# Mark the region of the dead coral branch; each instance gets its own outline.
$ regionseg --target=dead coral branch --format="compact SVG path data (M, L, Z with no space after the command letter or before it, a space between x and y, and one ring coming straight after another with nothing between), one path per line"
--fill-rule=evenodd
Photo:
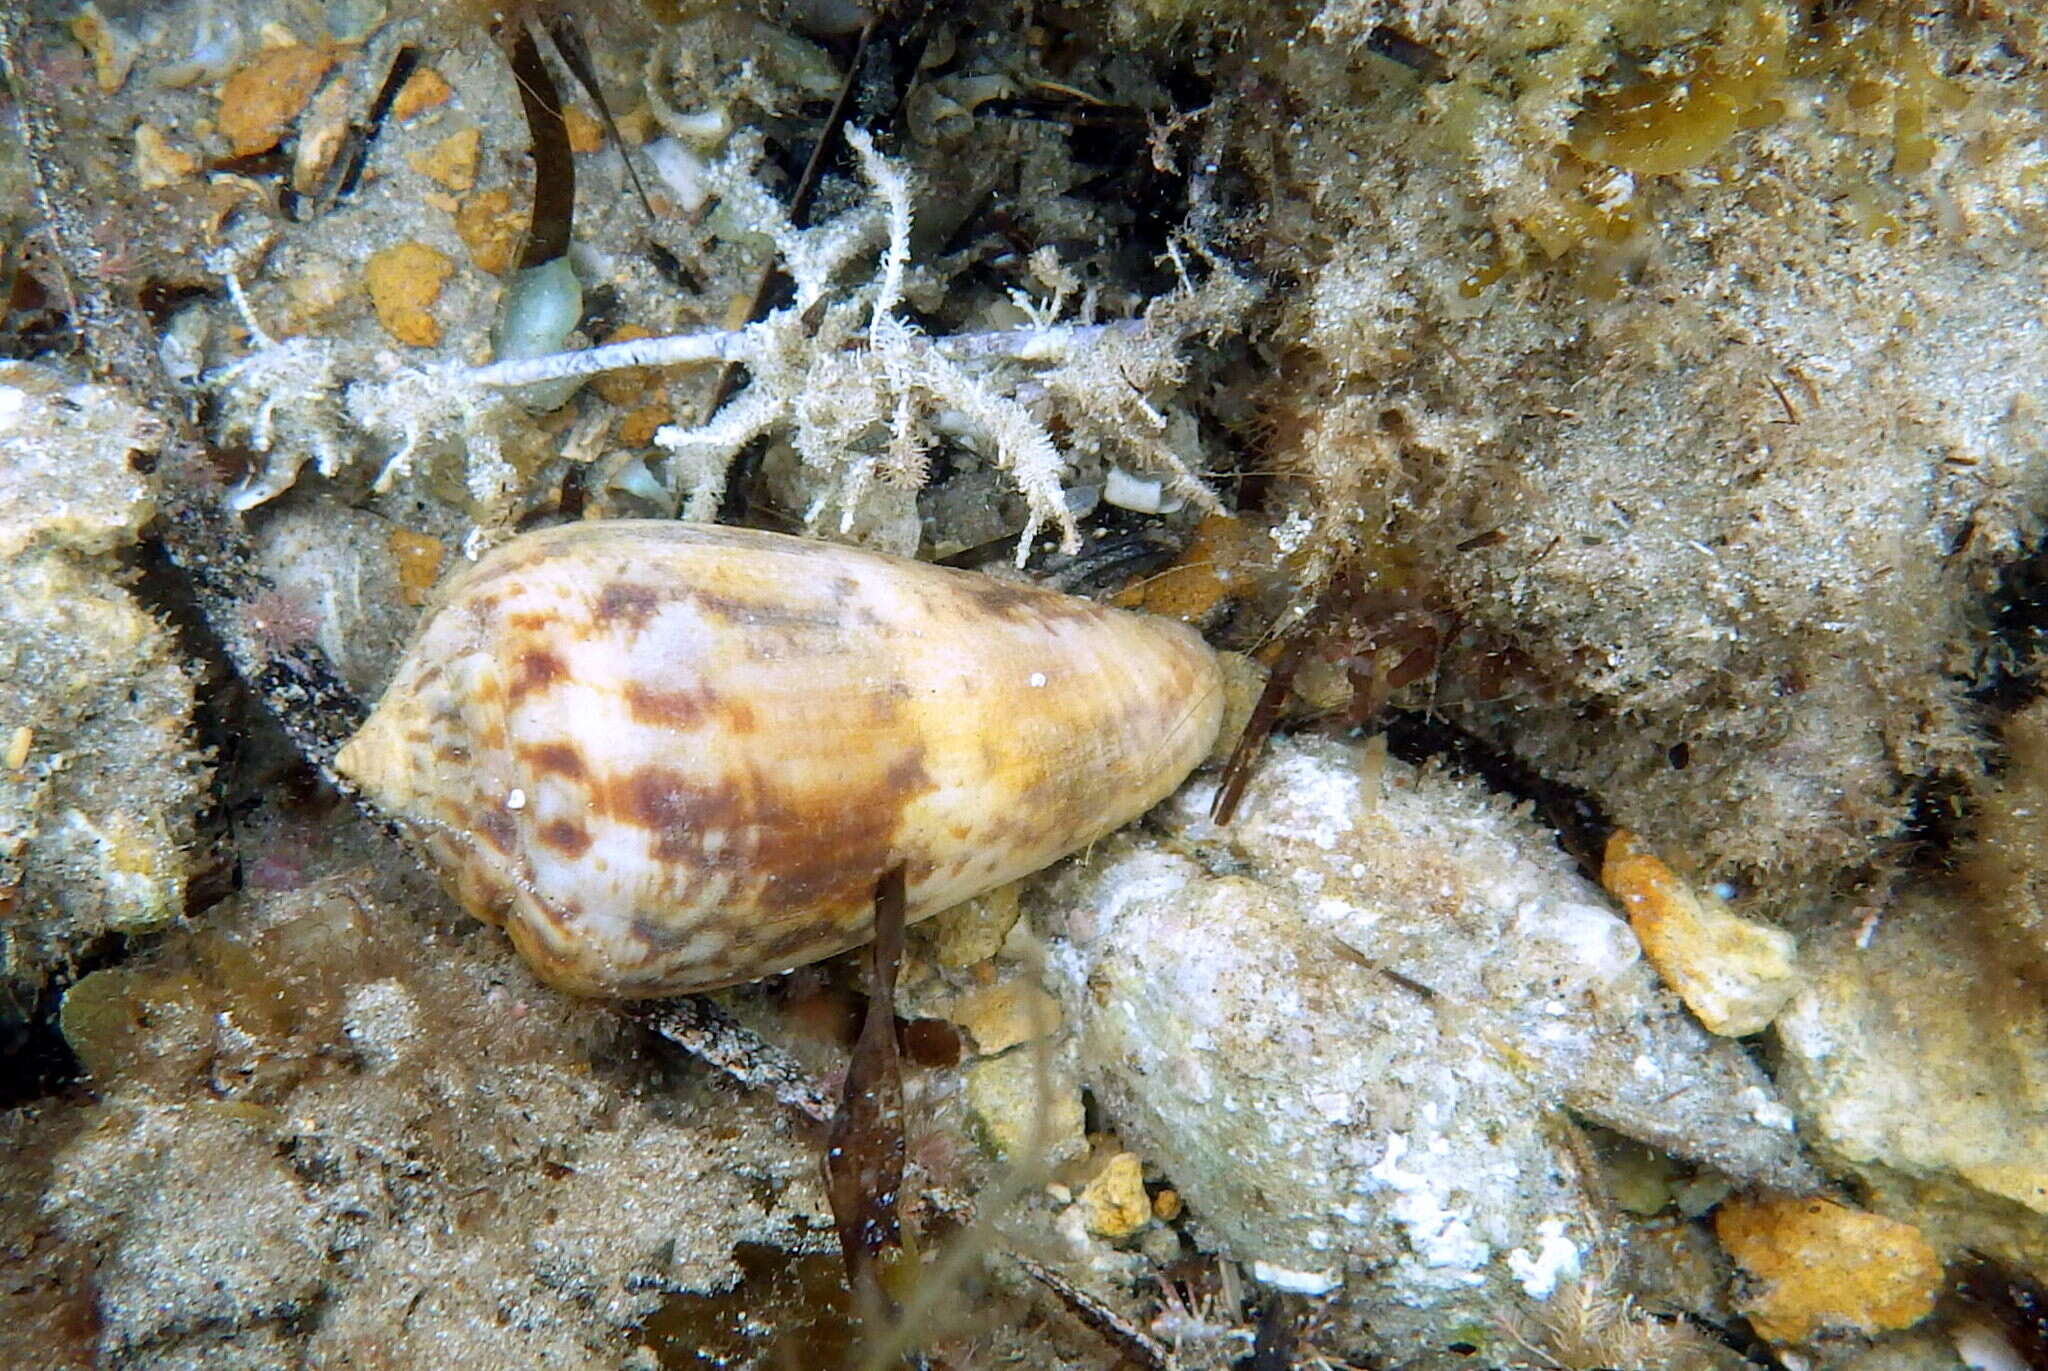
M898 313L909 259L913 186L907 170L879 153L865 129L846 133L883 213L857 208L813 229L798 229L752 178L759 140L742 137L714 174L727 204L775 244L797 284L795 303L744 329L673 335L481 367L448 378L457 390L506 389L632 367L729 364L745 365L753 381L700 426L664 426L654 440L672 455L671 485L687 495L687 517L712 518L724 490L725 471L743 446L764 433L784 428L806 464L839 469L847 528L862 488L875 477L912 488L925 478L924 454L941 428L979 441L1018 484L1030 509L1018 560L1046 521L1060 527L1064 551L1078 551L1080 534L1060 483L1065 459L1046 422L1053 411L1086 440L1130 451L1142 465L1167 472L1177 492L1203 508L1217 509L1215 496L1167 439L1170 421L1150 397L1179 383L1184 373L1182 346L1192 337L1231 328L1257 296L1251 284L1216 262L1199 286L1182 270L1181 287L1132 320L1099 324L1085 314L1079 322L1054 323L1071 290L1056 287L1051 305L1031 310L1031 328L929 338ZM872 280L834 298L831 279L879 225L887 240ZM1049 258L1040 276L1065 279Z

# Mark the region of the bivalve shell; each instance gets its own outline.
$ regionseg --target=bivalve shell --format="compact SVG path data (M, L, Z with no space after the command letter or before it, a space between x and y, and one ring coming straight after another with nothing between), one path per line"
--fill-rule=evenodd
M337 768L417 836L464 907L507 931L541 978L572 993L627 997L677 994L750 980L836 953L870 936L872 895L883 872L905 863L913 921L1033 871L1123 825L1171 792L1213 746L1224 698L1215 655L1185 626L964 572L769 533L667 521L602 521L552 528L511 540L445 586L376 711L339 755Z

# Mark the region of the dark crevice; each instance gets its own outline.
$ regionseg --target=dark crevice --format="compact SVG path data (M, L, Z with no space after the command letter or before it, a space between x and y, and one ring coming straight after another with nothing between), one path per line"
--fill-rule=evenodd
M1789 1371L1786 1363L1779 1358L1769 1342L1760 1336L1746 1317L1738 1313L1731 1313L1725 1322L1715 1322L1697 1318L1688 1318L1693 1326L1713 1336L1725 1346L1741 1355L1749 1365L1764 1371Z
M2048 648L2048 541L2032 547L2026 555L2002 568L1990 597L1988 633L1969 692L1971 698L1992 713L2008 714L2026 706L2043 692L2035 666Z
M126 960L129 939L117 934L105 934L82 947L49 977L30 1003L0 1003L0 1110L8 1110L64 1091L83 1080L83 1068L58 1027L63 996L82 976Z
M406 43L396 50L363 121L350 123L341 147L320 182L309 194L289 185L280 189L280 203L289 219L299 221L319 215L356 191L367 166L369 155L380 135L397 96L417 68L422 53L418 47Z
M2031 1371L2048 1371L2048 1291L2028 1276L1975 1253L1965 1252L1954 1267L1948 1301L1952 1313L1972 1314L1993 1324L2002 1334L2008 1346Z
M1389 709L1381 721L1391 755L1414 765L1433 760L1452 770L1478 779L1493 791L1531 803L1539 820L1557 832L1561 847L1572 856L1588 877L1597 881L1606 842L1616 825L1599 801L1588 792L1542 775L1525 761L1435 715L1413 710Z
M233 841L232 787L255 722L265 717L252 702L194 595L190 579L174 566L162 542L150 537L138 545L128 560L136 574L131 590L143 607L174 636L178 656L193 679L192 745L213 762L208 804L194 819L196 842L191 875L188 881L186 916L196 916L241 888L240 865Z
M1984 629L1974 671L1963 686L1986 734L1986 763L1993 776L2003 769L2006 756L1997 741L2001 720L2033 704L2044 692L2039 665L2048 658L2048 541L2002 567L1984 608ZM1976 819L1971 778L1944 773L1911 778L1907 817L1895 842L1896 863L1906 870L1935 876L1953 872L1957 850L1969 841Z
M1894 843L1896 865L1906 870L1926 874L1945 874L1953 871L1956 850L1968 840L1975 820L1974 806L1970 804L1971 788L1965 779L1949 774L1918 777L1912 784L1906 818Z

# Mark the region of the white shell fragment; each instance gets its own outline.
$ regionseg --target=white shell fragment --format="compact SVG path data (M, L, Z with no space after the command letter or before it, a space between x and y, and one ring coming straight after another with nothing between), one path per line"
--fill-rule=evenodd
M1152 514L1173 513L1184 507L1185 502L1180 496L1167 494L1165 479L1158 477L1139 477L1118 466L1112 466L1108 473L1102 497L1109 504L1134 512Z

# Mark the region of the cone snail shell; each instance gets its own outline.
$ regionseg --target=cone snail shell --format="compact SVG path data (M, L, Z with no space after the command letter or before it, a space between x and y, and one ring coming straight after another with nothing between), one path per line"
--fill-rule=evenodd
M752 980L833 954L870 936L872 894L883 871L905 863L912 921L1041 868L1128 822L1171 792L1210 750L1221 723L1223 688L1213 653L1188 627L982 576L770 533L674 522L617 520L573 524L519 536L453 579L437 597L381 703L336 759L339 770L418 838L463 906L504 927L541 979L569 992L620 997L668 995Z

